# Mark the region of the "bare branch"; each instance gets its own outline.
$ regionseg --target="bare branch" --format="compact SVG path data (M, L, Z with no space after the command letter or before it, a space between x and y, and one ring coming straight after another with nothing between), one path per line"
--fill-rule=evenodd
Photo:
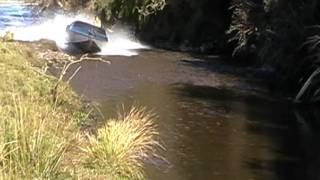
M74 77L80 70L82 68L80 65L69 78L67 81L67 83L71 83L70 82Z
M56 103L57 103L58 97L58 90L61 83L65 75L69 69L72 65L80 63L86 61L99 61L104 63L111 64L111 62L105 60L100 57L88 57L88 54L85 54L81 56L80 59L74 60L74 58L70 57L68 59L65 63L61 71L58 79L55 85L52 90L53 96L53 102ZM79 71L81 68L81 66L79 66L72 74L66 82L69 83Z

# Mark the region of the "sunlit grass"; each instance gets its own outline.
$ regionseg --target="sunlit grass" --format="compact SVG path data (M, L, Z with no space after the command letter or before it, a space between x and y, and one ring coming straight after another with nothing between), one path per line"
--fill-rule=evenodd
M78 131L76 126L77 118L74 116L80 107L80 104L73 92L67 89L57 104L51 102L51 90L55 81L54 77L45 76L35 71L34 64L42 65L32 54L30 49L17 43L0 43L0 44L0 179L53 179L58 177L65 173L62 165L71 141Z
M39 179L56 178L62 174L61 164L68 149L71 144L70 143L74 135L72 133L75 127L70 119L69 115L53 108L44 101L32 98L21 98L18 96L12 95L11 100L7 102L8 104L0 106L0 115L1 119L0 124L0 137L1 151L0 160L1 174L7 177L17 177L26 179L41 178Z
M94 169L94 173L101 176L111 177L111 179L145 179L144 168L144 161L147 159L156 158L160 157L157 152L161 146L157 140L158 136L158 131L154 122L155 115L140 108L132 108L127 114L119 115L117 119L109 120L106 125L99 129L98 130L96 135L88 135L89 145L86 149L87 156L86 159L86 165L90 168Z

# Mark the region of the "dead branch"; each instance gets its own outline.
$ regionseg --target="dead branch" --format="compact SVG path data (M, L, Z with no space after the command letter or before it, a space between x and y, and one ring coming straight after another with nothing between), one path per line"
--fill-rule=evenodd
M80 65L73 73L66 82L69 83L70 83L70 82L74 77L80 70L82 68Z
M105 63L111 64L110 61L107 61L103 59L100 57L89 57L88 54L85 54L81 56L80 59L75 59L71 57L68 58L63 67L60 73L59 77L52 90L53 97L53 101L56 105L58 98L58 90L61 83L67 72L72 65L78 64L85 61L99 61ZM76 74L80 71L81 67L80 65L72 74L67 81L68 84Z

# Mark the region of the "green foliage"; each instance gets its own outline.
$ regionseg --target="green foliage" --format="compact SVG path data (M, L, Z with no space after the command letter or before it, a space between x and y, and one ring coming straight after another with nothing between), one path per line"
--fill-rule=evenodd
M149 16L156 13L164 8L166 4L166 0L133 0L129 1L123 0L96 0L95 3L95 8L101 15L105 21L113 23L114 21L119 20L125 21L142 23Z
M234 55L240 52L254 52L257 56L257 58L261 64L267 64L276 65L283 64L287 65L294 54L295 49L302 43L305 37L305 27L314 20L314 16L316 11L315 7L317 7L315 0L304 2L300 0L287 1L283 0L266 0L262 1L252 0L233 0L231 4L232 14L232 22L228 32L231 36L230 41L236 41L237 45L234 50Z
M311 97L318 97L319 93L319 82L318 77L319 57L319 47L320 41L319 32L308 38L308 32L320 21L320 4L318 0L311 0L307 1L299 0L266 0L262 1L254 0L234 0L231 2L232 18L232 22L227 33L231 36L230 41L236 42L236 46L234 49L233 55L240 53L252 53L256 55L256 63L272 65L278 69L286 81L294 81L296 85L302 78L305 82L296 97L296 101L300 101L303 95L312 99ZM302 46L303 48L298 48Z

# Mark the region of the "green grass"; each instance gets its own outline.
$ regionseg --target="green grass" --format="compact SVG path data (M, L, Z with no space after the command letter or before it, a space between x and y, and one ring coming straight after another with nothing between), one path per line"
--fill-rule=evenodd
M70 143L78 131L76 124L77 120L74 114L81 108L80 103L72 91L68 90L62 95L58 103L53 104L51 100L51 90L55 82L55 78L42 75L36 69L33 65L41 66L42 63L32 56L31 50L24 46L16 43L8 43L2 42L0 45L0 146L0 179L32 179L36 178L41 179L50 179L58 177L64 173L62 165L65 156L71 146Z
M32 51L25 46L14 42L0 42L0 169L0 179L117 179L145 179L144 160L159 156L156 151L161 147L157 140L158 132L154 122L155 115L142 109L133 108L130 112L124 115L119 115L118 119L108 120L106 125L97 130L96 135L85 135L80 126L89 119L88 113L84 112L80 100L67 84L63 83L59 86L62 90L57 101L53 101L52 90L57 82L57 78L42 74L40 70L44 63L32 55Z
M42 100L38 100L34 98L21 98L18 96L12 95L12 100L7 102L10 104L0 108L0 114L1 118L0 127L1 134L0 136L2 148L1 151L1 157L2 174L6 177L17 177L27 179L39 178L42 179L50 179L59 177L62 173L63 175L61 166L64 157L70 148L73 137L74 127L68 114L55 109Z

